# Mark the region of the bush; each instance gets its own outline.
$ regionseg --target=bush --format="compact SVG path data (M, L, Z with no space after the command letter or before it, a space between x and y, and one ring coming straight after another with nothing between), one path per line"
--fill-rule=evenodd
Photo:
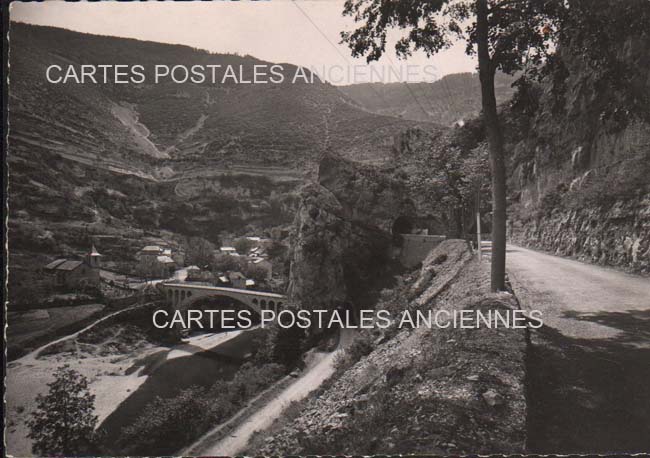
M335 365L336 369L342 371L352 366L363 357L368 355L374 350L370 335L364 333L357 336L351 344L336 358Z
M247 254L250 249L254 247L254 242L246 238L238 238L233 242L233 246L237 251L238 253L243 254Z
M215 256L213 263L214 269L219 272L238 271L243 269L244 265L241 259L234 256L232 256L225 254Z
M282 366L286 374L296 367L302 365L302 356L305 350L306 338L304 329L294 326L287 328L283 328L275 324L264 329L264 333L260 335L258 344L256 345L257 351L253 359L259 364L270 364Z
M142 413L133 424L124 428L120 444L120 454L132 454L152 456L170 455L193 442L212 427L225 421L243 407L247 401L281 378L285 371L284 366L275 363L256 365L249 362L242 365L231 381L219 380L209 388L193 386L183 390L176 396L166 399L159 397L145 407Z
M266 281L267 277L267 271L263 268L253 264L247 264L243 270L246 277L252 279L257 283L262 283Z

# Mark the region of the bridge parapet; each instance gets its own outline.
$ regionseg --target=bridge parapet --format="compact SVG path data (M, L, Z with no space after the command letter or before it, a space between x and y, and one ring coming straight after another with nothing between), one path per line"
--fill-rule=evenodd
M286 302L286 296L275 293L241 289L203 285L195 285L187 283L163 283L161 287L165 293L168 300L175 309L183 309L187 308L194 302L202 298L211 297L227 297L237 301L249 307L258 313L266 309L273 310L277 313Z

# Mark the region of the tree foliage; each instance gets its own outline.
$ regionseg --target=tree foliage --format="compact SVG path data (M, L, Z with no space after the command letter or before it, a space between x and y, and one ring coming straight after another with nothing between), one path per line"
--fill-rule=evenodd
M238 253L243 254L248 254L248 251L254 247L254 242L245 237L242 237L237 239L233 242L233 246L237 251Z
M33 452L42 456L68 456L88 454L95 440L95 426L98 418L94 414L94 402L95 396L91 394L88 388L88 379L67 365L58 368L54 374L54 380L48 384L48 393L44 395L40 394L36 397L37 407L27 422L30 431L28 435L33 441Z
M117 445L120 454L133 454L154 456L172 455L182 448L190 444L215 425L225 421L243 407L245 403L272 383L281 378L285 371L283 366L273 363L262 363L258 364L244 363L238 370L232 380L218 380L210 387L191 386L168 398L157 397L147 405L135 421L123 429L123 433Z
M255 359L261 362L270 362L281 365L289 371L296 367L302 365L302 357L306 340L306 335L305 330L297 326L283 327L275 323L273 325L266 328L264 333L261 337ZM291 304L283 308L296 312L298 310L297 306Z
M354 18L356 22L364 22L355 30L342 32L343 41L348 44L354 57L367 56L368 61L378 60L386 51L389 30L395 28L403 30L405 35L396 41L395 52L399 57L407 57L414 51L422 51L431 56L448 47L459 39L465 41L467 54L476 55L478 39L476 18L480 2L476 0L440 0L436 1L418 0L405 2L397 0L346 0L343 13ZM564 10L564 2L559 0L486 0L488 11L488 43L493 71L498 70L511 74L528 66L534 66L544 61L552 50L552 44L556 36L558 20Z
M356 22L361 24L356 30L343 32L342 39L350 48L353 56L366 56L368 61L378 60L386 51L389 29L400 29L403 34L396 42L394 52L401 57L408 56L414 51L422 51L431 56L448 47L456 40L465 40L467 54L477 55L481 93L482 111L487 133L492 183L492 227L491 286L494 291L505 288L506 226L506 175L502 129L498 118L494 85L496 70L509 74L539 66L552 52L560 12L566 8L564 0L415 0L406 2L398 0L346 0L343 13L353 17Z
M186 243L186 264L196 265L202 268L213 264L214 258L214 254L215 246L210 242L201 237L189 237Z
M607 122L615 127L624 127L632 118L640 118L650 123L650 91L648 91L647 72L642 71L648 67L648 47L650 47L650 3L646 0L571 0L570 7L565 10L558 30L559 54L558 58L551 60L544 70L544 74L562 75L567 73L565 61L581 60L589 70L590 76L596 83L596 89L603 96L599 97L601 122Z
M477 204L476 198L479 191L481 198L480 205L481 209L490 208L484 197L489 191L490 176L489 172L487 145L483 142L470 149L456 144L449 139L437 139L419 146L414 155L413 164L407 178L408 186L414 193L423 197L429 204L428 208L439 214L447 225L449 233L457 237L467 233L463 217L474 212Z
M250 263L248 263L243 270L246 277L253 280L257 283L262 283L266 281L267 277L267 271L263 268L257 265Z

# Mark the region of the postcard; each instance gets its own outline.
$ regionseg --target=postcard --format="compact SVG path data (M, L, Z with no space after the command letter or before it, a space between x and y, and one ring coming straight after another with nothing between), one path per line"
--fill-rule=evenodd
M650 4L645 0L584 1L580 0L273 0L269 1L123 2L13 2L5 7L5 180L5 449L8 456L172 456L614 454L650 452L650 36Z

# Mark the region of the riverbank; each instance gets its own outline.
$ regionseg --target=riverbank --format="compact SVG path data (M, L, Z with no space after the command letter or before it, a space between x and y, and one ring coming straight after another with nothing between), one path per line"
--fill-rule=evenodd
M83 332L59 339L7 365L6 390L7 416L6 441L8 454L15 456L31 456L31 441L27 436L28 430L24 422L35 408L37 394L45 393L55 367L66 364L89 379L89 389L95 396L95 413L98 417L99 426L143 386L155 371L154 360L158 366L169 360L177 360L213 349L238 336L242 331L214 334L203 334L192 337L177 345L168 346L149 341L143 333L131 327L113 324L102 328L101 339L93 338Z

